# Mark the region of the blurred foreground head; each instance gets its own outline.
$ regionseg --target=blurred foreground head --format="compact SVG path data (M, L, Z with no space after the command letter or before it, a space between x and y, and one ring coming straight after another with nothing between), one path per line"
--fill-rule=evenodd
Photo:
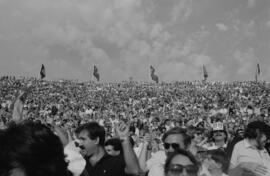
M38 123L30 122L23 122L19 124L12 124L6 129L0 132L0 176L59 176L64 176L68 175L67 166L66 161L65 163L63 146L60 140L49 128L44 125Z

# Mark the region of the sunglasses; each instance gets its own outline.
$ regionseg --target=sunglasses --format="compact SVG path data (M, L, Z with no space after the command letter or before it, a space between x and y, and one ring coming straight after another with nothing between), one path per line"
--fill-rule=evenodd
M198 173L199 169L196 165L187 165L183 166L185 165L175 164L171 164L170 166L169 164L168 170L169 172L177 174L181 174L185 168L185 171L186 169L187 174L192 175L196 175Z
M163 145L166 150L167 150L171 147L175 150L180 148L180 145L177 143L164 143Z

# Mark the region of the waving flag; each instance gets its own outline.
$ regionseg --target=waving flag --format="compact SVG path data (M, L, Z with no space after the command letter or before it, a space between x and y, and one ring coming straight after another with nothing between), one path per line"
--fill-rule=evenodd
M260 75L261 71L259 63L257 63L257 74Z
M208 74L206 69L204 65L203 66L203 71L204 81L206 81L208 77Z
M40 72L40 78L42 79L46 77L46 73L45 66L42 64Z
M99 72L98 74L98 69L94 64L94 70L93 74L94 76L97 80L98 82L100 78Z
M258 62L256 66L255 79L256 83L257 82L259 77L260 77L261 71L259 63Z
M157 83L159 82L159 78L158 77L155 73L155 68L152 66L150 66L151 79Z

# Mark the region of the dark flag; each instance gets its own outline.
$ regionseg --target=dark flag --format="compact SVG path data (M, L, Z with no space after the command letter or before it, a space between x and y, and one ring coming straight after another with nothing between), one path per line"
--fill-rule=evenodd
M94 76L97 80L98 82L100 78L99 72L98 74L98 69L94 64L94 70L93 74Z
M45 66L42 64L40 72L40 78L42 79L46 77L46 73Z
M203 71L204 81L206 81L208 77L208 74L206 69L204 65L203 66Z
M155 69L151 64L150 69L151 74L154 74L155 73Z
M259 63L257 63L257 74L260 75L261 71Z
M155 68L152 66L150 66L151 78L151 79L157 83L159 82L159 78L158 77L155 73Z

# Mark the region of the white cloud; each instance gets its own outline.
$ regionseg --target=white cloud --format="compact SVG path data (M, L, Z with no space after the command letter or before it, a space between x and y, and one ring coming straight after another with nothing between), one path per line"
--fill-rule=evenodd
M248 0L248 7L250 8L255 6L256 4L256 0Z
M180 0L173 8L171 12L171 21L170 23L174 24L175 22L180 21L186 21L192 14L192 1L188 0Z
M229 31L229 27L222 23L217 23L210 15L208 6L210 1L200 2L189 0L173 0L167 3L168 7L163 7L164 0L153 0L149 1L137 0L56 0L29 0L25 1L15 0L11 1L5 0L0 0L0 74L8 73L34 75L36 76L39 71L41 63L46 64L49 73L48 78L69 77L85 80L89 79L89 68L95 64L99 66L102 79L111 81L125 79L132 75L136 79L149 80L149 64L156 65L162 80L185 79L196 79L201 78L201 64L207 64L207 68L214 78L230 78L228 68L220 63L222 59L226 58L229 49L225 47L219 55L212 54L217 51L219 46L211 43L212 40L224 41L232 35L227 32L222 35L217 35L214 30L210 35L209 30L214 23L219 31ZM233 13L232 18L228 19L228 23L242 34L237 38L239 45L243 45L241 38L256 37L255 22L251 20L247 23L241 18L242 9L235 6L237 13ZM217 19L223 19L221 15L226 13L220 12L211 15L217 15ZM247 55L236 53L234 57L239 58ZM211 3L211 10L220 3ZM207 9L208 11L197 11L192 8ZM269 58L268 51L264 52L265 58ZM230 1L231 5L236 5L234 1ZM250 0L251 6L256 2ZM234 39L227 41L234 43ZM200 28L203 24L205 27Z
M217 23L216 26L218 29L219 30L224 32L228 30L228 28L225 24L221 23Z

